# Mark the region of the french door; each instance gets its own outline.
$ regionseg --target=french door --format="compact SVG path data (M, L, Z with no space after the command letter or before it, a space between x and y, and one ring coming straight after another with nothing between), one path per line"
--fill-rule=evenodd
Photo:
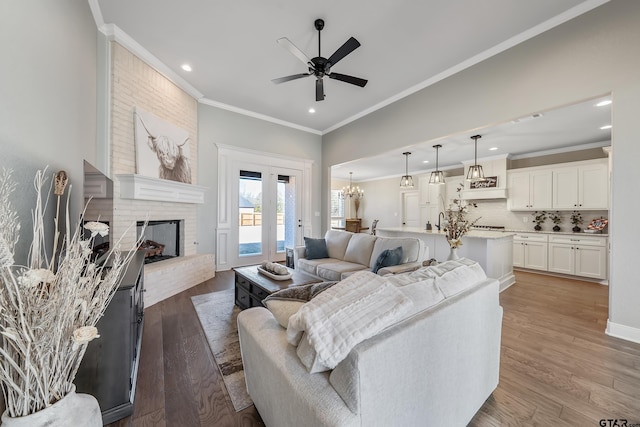
M237 249L235 266L257 264L265 260L272 261L285 261L285 248L302 244L302 228L301 189L302 171L299 170L245 163L239 165L237 176L237 213L235 217L237 233Z

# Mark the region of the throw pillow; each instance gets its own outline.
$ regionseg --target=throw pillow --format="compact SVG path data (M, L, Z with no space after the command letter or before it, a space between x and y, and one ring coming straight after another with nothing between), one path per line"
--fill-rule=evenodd
M394 249L387 249L380 253L372 270L373 273L377 273L380 268L398 265L401 262L403 254L403 250L401 246Z
M326 242L324 238L314 238L304 237L306 255L306 259L310 260L315 259L329 258Z
M283 328L287 328L290 317L298 311L305 303L333 285L338 282L321 282L307 285L295 286L277 291L267 297L262 301L268 310L270 310L274 317Z

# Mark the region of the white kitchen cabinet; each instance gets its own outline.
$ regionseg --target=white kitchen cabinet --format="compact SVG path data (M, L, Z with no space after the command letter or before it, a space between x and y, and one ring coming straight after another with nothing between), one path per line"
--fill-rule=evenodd
M549 266L548 271L560 273L605 280L608 276L607 269L607 237L560 235L558 236L550 236L549 241Z
M559 168L553 171L553 209L600 209L604 210L608 209L608 200L609 196L608 185L608 165L604 162L597 162L597 163Z
M528 233L517 233L513 239L513 266L517 267L540 270L547 271L547 263L548 243L546 234Z
M552 184L553 174L551 169L543 169L542 170L510 172L508 180L508 206L509 210L521 211L534 210L543 210L552 208Z

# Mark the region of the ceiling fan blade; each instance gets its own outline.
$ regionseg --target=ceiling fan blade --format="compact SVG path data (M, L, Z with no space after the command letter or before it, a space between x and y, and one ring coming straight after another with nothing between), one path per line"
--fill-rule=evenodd
M328 58L327 62L327 66L330 67L334 65L361 45L354 37L350 37L347 41Z
M323 86L323 79L320 78L316 80L316 101L321 101L325 98Z
M352 84L362 87L363 87L367 84L368 80L363 79L356 77L351 76L332 72L332 73L328 75L330 78L338 80Z
M277 40L278 44L286 49L295 56L306 65L314 69L315 69L314 65L310 59L286 37L284 37Z
M275 84L278 84L297 79L305 77L312 75L311 73L304 73L302 74L297 74L283 77L270 80Z

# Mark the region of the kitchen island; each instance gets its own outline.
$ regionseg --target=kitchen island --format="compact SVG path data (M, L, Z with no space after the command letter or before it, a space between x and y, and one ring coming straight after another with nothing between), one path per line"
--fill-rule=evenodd
M459 256L476 261L481 265L488 277L498 279L501 291L515 283L515 277L513 273L513 239L514 233L499 231L484 231L472 230L462 238L462 244L458 250ZM429 249L429 258L435 258L438 262L446 261L450 253L450 248L446 238L446 233L428 230L416 227L388 227L386 228L377 228L377 235L388 237L415 237L421 239Z

